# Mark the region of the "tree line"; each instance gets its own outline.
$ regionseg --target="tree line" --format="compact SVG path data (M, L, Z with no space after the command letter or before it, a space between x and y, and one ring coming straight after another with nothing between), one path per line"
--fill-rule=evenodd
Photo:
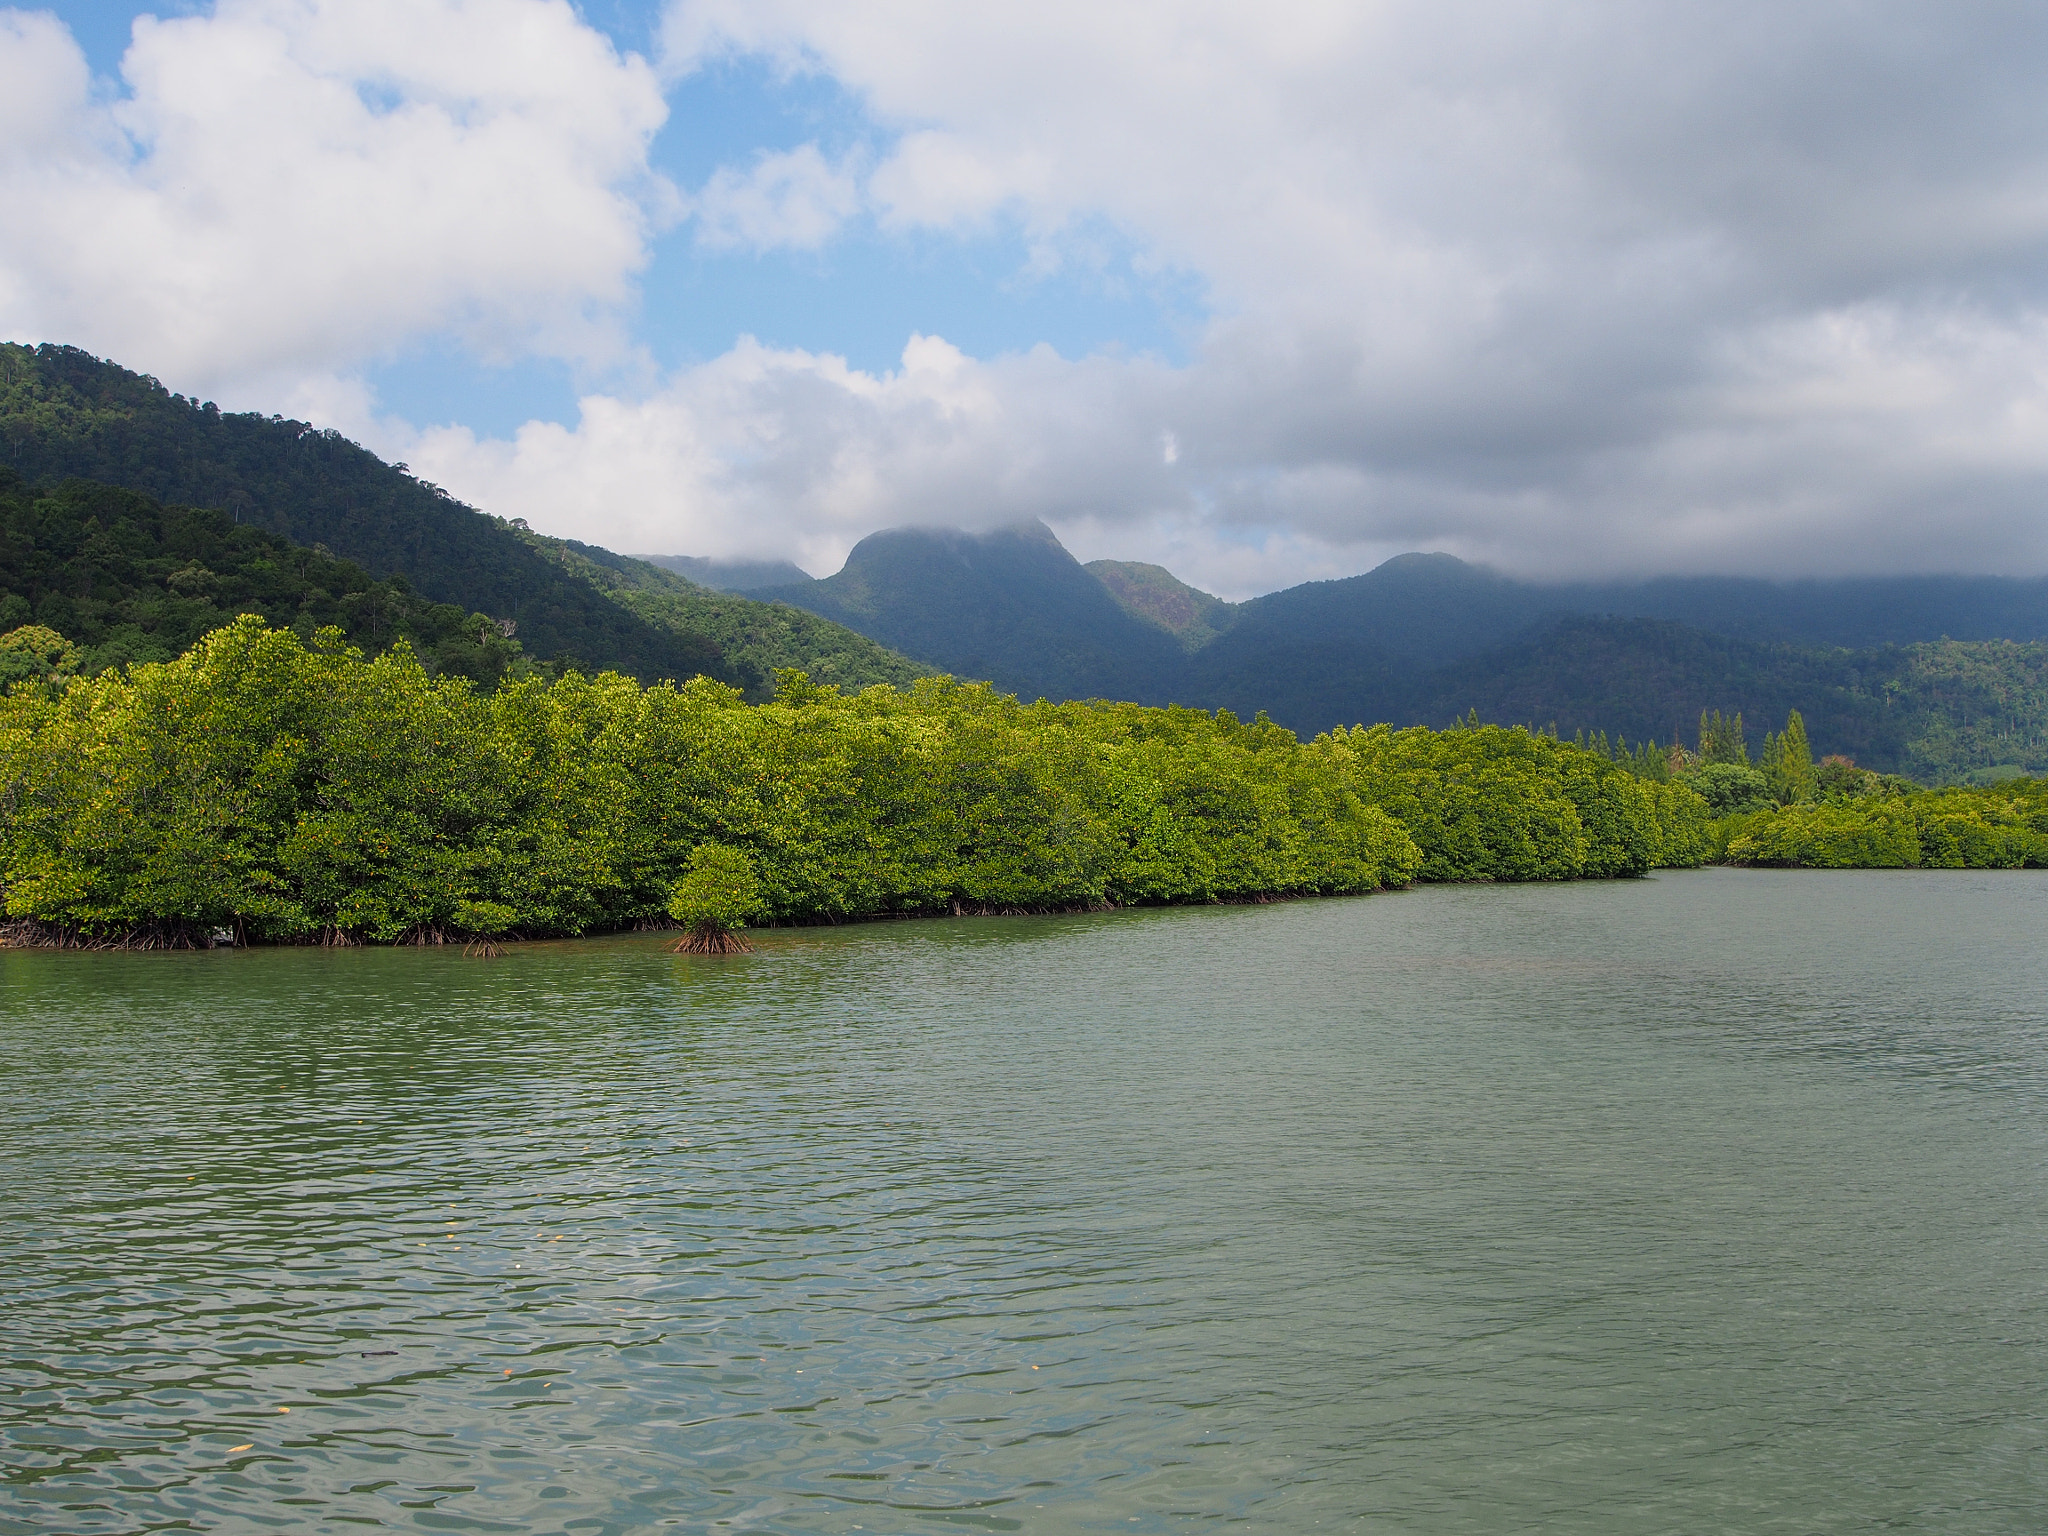
M1697 749L1644 742L1632 749L1599 736L1581 743L1639 774L1690 787L1715 813L1708 840L1712 859L1743 865L1825 868L2048 868L2048 780L2011 777L1984 784L1929 789L1906 777L1859 768L1847 755L1832 754L1815 761L1801 712L1792 710L1782 731L1766 733L1755 761L1750 757L1742 715L1715 710L1700 717Z
M726 922L787 923L915 913L1048 910L1367 892L1425 880L1523 880L1632 875L1701 860L1709 849L1709 808L1689 787L1641 778L1594 751L1515 727L1341 729L1306 742L1264 718L1117 703L1030 703L942 676L846 694L787 668L764 705L711 678L647 687L619 674L504 675L489 692L456 673L431 674L404 640L372 658L332 627L305 639L246 614L173 660L67 679L48 659L49 631L0 637L26 671L0 701L0 886L18 940L194 944L225 931L244 941L355 943L556 935L698 920L691 892L715 883Z

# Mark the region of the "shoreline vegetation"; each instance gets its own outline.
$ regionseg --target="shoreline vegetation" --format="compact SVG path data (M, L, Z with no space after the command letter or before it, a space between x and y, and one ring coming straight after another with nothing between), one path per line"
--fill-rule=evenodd
M145 948L249 944L463 944L657 927L738 940L747 924L780 925L928 913L1065 910L1371 892L1425 880L1533 880L1629 876L1706 857L1707 803L1683 785L1654 783L1589 749L1517 727L1340 729L1308 742L1262 718L1115 703L1030 703L942 676L844 694L786 669L765 705L709 678L648 687L616 674L509 677L489 692L460 675L430 676L404 641L371 658L333 629L302 639L246 614L174 660L67 678L61 638L46 629L0 637L25 670L0 702L0 880L10 943Z
M164 949L244 945L455 945L488 957L505 941L646 928L680 929L679 952L742 953L748 928L925 915L1076 911L1368 893L1415 883L1623 878L1708 862L1813 867L2012 867L2048 865L2048 782L2027 780L1939 792L1811 754L1797 713L1750 763L1740 717L1702 716L1699 751L1464 722L1445 728L1342 727L1305 742L1262 717L1106 702L1034 704L943 676L845 693L786 668L763 705L708 677L647 687L617 673L507 676L492 690L456 673L430 674L405 639L372 658L332 628L306 639L246 614L172 660L73 676L64 638L39 626L0 635L0 663L14 680L0 703L0 942L15 947Z
M2048 780L2013 777L1984 784L1927 788L1908 778L1861 769L1847 756L1829 755L1814 763L1803 719L1795 709L1781 732L1767 734L1755 763L1749 757L1742 717L1702 713L1697 751L1675 745L1660 755L1652 745L1627 756L1632 768L1693 788L1713 810L1706 861L1741 866L1829 869L1865 868L2004 869L2048 867ZM1593 750L1608 752L1605 740L1594 740Z

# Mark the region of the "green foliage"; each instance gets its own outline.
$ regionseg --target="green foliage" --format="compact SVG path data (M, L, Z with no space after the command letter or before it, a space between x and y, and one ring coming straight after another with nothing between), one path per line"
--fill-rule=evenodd
M706 588L652 562L625 557L573 541L553 539L522 531L527 543L566 570L587 581L650 624L678 634L702 635L715 641L729 664L729 676L753 702L767 697L766 680L779 669L800 669L823 684L853 691L879 683L903 685L932 671L843 626L786 603L767 603Z
M1717 709L1710 715L1703 709L1699 722L1699 759L1704 764L1727 764L1747 766L1749 761L1741 712L1727 718Z
M452 926L458 933L470 936L487 937L505 934L517 925L519 914L513 907L500 902L463 900L454 903L452 910Z
M431 676L404 640L372 658L331 627L308 643L246 615L179 658L0 698L0 880L8 916L114 938L161 925L220 928L274 941L570 934L660 919L785 922L903 912L1047 909L1369 891L1415 879L1519 879L1638 874L1658 864L1696 862L1704 848L1705 804L1685 788L1645 782L1592 752L1519 730L1343 731L1305 743L1268 720L1125 704L1032 704L942 677L848 694L785 670L774 703L749 707L737 690L707 678L646 688L619 674L509 677L487 694L459 675Z
M55 631L43 625L25 625L0 636L0 692L17 682L32 682L56 685L78 673L80 660L77 648Z
M1421 850L1420 878L1427 880L1532 880L1639 875L1652 868L1698 863L1706 853L1707 806L1691 789L1646 780L1591 752L1527 730L1471 725L1436 733L1419 727L1396 731L1385 725L1332 733L1357 762L1354 776L1365 798L1402 822Z
M1709 760L1689 769L1680 775L1680 781L1701 797L1716 817L1762 810L1772 805L1770 780L1765 772L1757 768L1725 760Z
M17 634L61 634L60 646L74 643L60 666L53 651L42 673L77 671L90 674L133 661L169 661L240 613L253 613L308 638L321 628L339 627L351 642L376 651L404 638L435 673L465 676L485 685L533 670L520 643L492 618L418 596L402 578L377 581L359 566L320 549L305 549L214 510L166 507L138 493L72 480L39 495L0 469L0 616L38 621ZM32 674L17 643L14 654L0 659L0 684Z
M1902 868L1918 864L1920 851L1913 817L1903 805L1893 803L1862 808L1823 804L1787 807L1763 816L1730 842L1726 856L1731 862L1831 868Z
M695 932L722 933L740 929L763 910L762 889L747 855L739 849L705 843L692 851L683 872L672 889L666 910L669 916Z
M1600 755L1634 776L1658 783L1671 782L1671 752L1652 739L1641 741L1631 748L1623 736L1617 734L1610 743L1606 731L1598 731L1589 736L1581 730L1575 738L1575 743ZM1477 714L1473 711L1473 723L1477 724Z
M1789 712L1787 723L1783 733L1767 734L1759 765L1766 779L1769 795L1779 804L1797 803L1810 798L1814 790L1814 768L1810 746L1801 714L1796 709Z
M1979 789L1920 790L1871 775L1858 791L1740 818L1728 825L1725 858L1734 863L1817 868L2007 868L2048 866L2048 784L2038 780Z
M1869 796L1882 791L1882 776L1871 770L1859 768L1848 756L1830 755L1822 760L1813 775L1814 793L1820 798L1833 802Z
M434 603L513 621L527 652L538 660L615 667L646 679L726 673L726 661L710 638L658 629L545 559L513 531L335 433L277 417L230 412L168 392L161 384L70 347L0 344L0 431L5 467L33 488L48 489L74 477L137 492L173 507L204 507L225 514L230 525L258 527L298 546L323 548L381 578L398 576Z

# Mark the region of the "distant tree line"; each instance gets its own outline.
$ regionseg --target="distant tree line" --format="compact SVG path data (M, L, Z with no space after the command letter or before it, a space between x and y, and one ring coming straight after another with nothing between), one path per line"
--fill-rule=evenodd
M2048 868L2048 781L2013 777L1979 785L1929 790L1907 778L1860 768L1846 755L1829 755L1815 763L1801 712L1792 710L1782 731L1766 734L1755 762L1750 759L1742 716L1715 710L1701 714L1696 748L1610 745L1603 733L1580 743L1645 777L1685 785L1705 801L1715 816L1708 835L1713 858L1737 864L1824 868Z

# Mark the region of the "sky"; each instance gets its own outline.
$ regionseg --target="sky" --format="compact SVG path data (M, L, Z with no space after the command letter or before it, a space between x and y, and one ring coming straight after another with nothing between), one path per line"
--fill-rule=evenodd
M1522 575L2048 573L2048 8L2032 3L1487 0L1037 0L1029 6L906 0L69 0L0 16L0 338L78 344L195 397L333 426L487 511L626 552L786 559L825 575L877 528L1048 522L1079 557L1152 560L1227 598L1364 570L1403 550L1443 550Z

